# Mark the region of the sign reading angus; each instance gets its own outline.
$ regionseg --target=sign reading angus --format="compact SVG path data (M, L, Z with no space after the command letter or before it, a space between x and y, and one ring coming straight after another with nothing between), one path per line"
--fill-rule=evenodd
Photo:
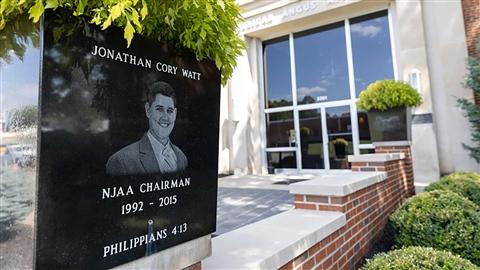
M105 31L86 23L88 19L68 17L59 11L46 14L44 22L41 104L41 126L36 239L36 269L105 269L143 257L215 231L216 208L220 87L220 73L212 61L197 61L191 52L137 36L130 48L126 47L122 29L111 28Z

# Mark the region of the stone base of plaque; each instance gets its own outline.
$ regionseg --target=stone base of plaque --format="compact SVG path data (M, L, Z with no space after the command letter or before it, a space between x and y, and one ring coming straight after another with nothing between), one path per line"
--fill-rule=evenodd
M169 269L167 270L176 269L201 270L201 261L206 258L211 256L211 235L207 235L181 244L143 258L112 268L116 270L137 269Z

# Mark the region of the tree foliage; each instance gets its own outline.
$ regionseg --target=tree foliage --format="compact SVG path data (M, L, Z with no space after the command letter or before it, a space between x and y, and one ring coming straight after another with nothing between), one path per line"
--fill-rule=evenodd
M457 101L459 107L463 109L467 118L470 123L472 143L471 145L463 144L464 148L470 153L470 157L474 159L478 163L480 163L480 106L475 104L473 101L465 98L459 98ZM477 43L476 53L476 57L471 57L468 61L468 74L465 83L465 87L471 89L475 94L480 95L480 38Z
M9 118L9 128L15 131L18 131L26 129L37 125L38 115L38 107L35 105L29 105L13 110L10 115Z
M30 46L39 47L39 33L37 27L32 23L25 23L26 19L27 21L26 15L21 15L25 18L20 18L6 25L1 32L0 39L0 65L3 61L8 64L11 63L13 53L17 57L22 61L23 61L24 56L27 49Z
M158 1L136 0L2 0L0 4L0 30L8 29L7 25L13 22L17 16L28 14L30 19L36 24L46 9L66 8L75 16L85 16L89 18L90 23L98 25L105 29L112 25L124 28L124 37L128 46L134 39L134 34L141 34L161 41L179 45L192 50L196 55L198 60L207 59L215 61L216 65L222 72L222 80L224 84L231 75L236 64L236 59L244 47L244 43L236 33L237 25L240 19L240 10L233 0L166 0Z

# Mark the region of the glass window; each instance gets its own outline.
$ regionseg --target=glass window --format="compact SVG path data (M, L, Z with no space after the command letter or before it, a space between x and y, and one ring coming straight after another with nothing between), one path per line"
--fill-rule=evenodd
M301 141L302 163L302 167L305 169L324 169L323 141L322 125L321 120L321 110L319 109L317 110L307 110L299 112L300 132Z
M350 99L347 58L344 25L342 22L296 34L294 37L297 97L298 104L303 104L346 99Z
M279 107L292 105L291 77L290 54L290 50L288 36L278 39L265 42L264 45L265 80L266 98L266 107L269 108Z
M267 132L267 147L286 147L295 146L295 135L293 117L293 111L286 111L288 112L270 113L266 114Z
M350 167L347 157L353 153L353 148L352 131L350 113L350 106L342 106L338 107L326 108L327 131L329 139L329 161L331 169L349 169Z
M387 10L355 18L350 20L350 24L355 82L357 98L359 93L363 90L372 82L383 79L394 79L389 28Z
M375 149L360 149L360 154L371 154L375 153Z
M297 168L296 163L296 156L295 152L269 152L267 153L268 165L269 173L274 173L274 169L281 168Z
M368 121L368 118L366 112L361 112L360 110L357 114L359 133L359 143L362 144L370 144L372 143L370 133Z
M0 264L2 269L32 269L33 254L34 211L36 187L36 173L38 110L39 76L40 57L38 24L35 25L25 17L21 17L17 21L8 23L2 31L2 46L0 46L0 96L0 183Z

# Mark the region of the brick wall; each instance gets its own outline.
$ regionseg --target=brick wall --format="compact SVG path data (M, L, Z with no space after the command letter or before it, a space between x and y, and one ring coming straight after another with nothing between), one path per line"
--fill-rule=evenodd
M280 268L284 270L291 269L356 269L373 244L380 236L388 220L388 216L408 197L413 194L413 174L411 170L411 155L409 159L381 162L352 162L352 171L381 171L387 173L387 179L343 197L329 196L295 195L295 207L323 211L336 211L345 213L347 220L347 224L296 258ZM382 152L388 152L392 151L410 153L410 148L407 146L395 148L385 147L376 149Z
M375 146L375 153L405 153L405 158L400 163L400 168L404 183L404 187L408 190L408 195L415 196L414 178L413 169L413 163L412 158L411 147L407 145L403 146Z
M199 262L183 269L184 270L202 270L201 262Z
M477 40L480 38L480 0L462 0L462 4L465 26L467 42L467 45L469 56L475 56L476 48L475 50ZM480 96L476 94L475 99L476 104L480 105Z

